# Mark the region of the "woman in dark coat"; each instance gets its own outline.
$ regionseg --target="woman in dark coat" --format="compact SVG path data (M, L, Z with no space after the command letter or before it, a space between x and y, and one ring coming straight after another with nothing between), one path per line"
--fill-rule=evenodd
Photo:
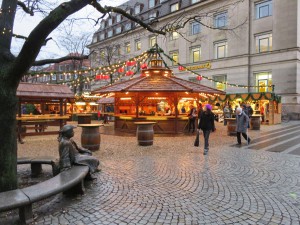
M59 143L59 153L60 157L59 161L60 171L63 171L68 169L72 167L71 166L75 164L80 165L87 165L89 168L89 175L90 175L98 170L99 162L98 158L93 157L91 151L87 149L80 147L78 147L76 143L71 139L74 135L74 131L73 130L75 127L71 125L64 125L60 132L58 139Z
M204 155L207 155L209 148L209 139L210 133L215 131L214 116L214 115L211 110L212 110L212 106L208 104L204 106L203 111L200 116L199 120L198 129L200 129L203 131L204 141Z

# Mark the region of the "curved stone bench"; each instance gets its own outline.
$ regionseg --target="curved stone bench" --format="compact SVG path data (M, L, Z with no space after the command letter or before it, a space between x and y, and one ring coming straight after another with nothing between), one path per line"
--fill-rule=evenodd
M31 176L35 177L39 175L42 171L42 164L52 165L52 170L53 176L57 175L59 171L58 165L58 161L56 158L52 157L45 156L43 157L37 157L33 158L27 157L19 158L17 159L17 163L18 165L23 164L30 164L31 166Z
M18 208L19 210L19 218L22 223L29 223L33 220L32 207L33 203L57 194L61 192L76 194L84 194L84 179L88 173L89 169L88 166L79 166L75 165L70 169L62 172L50 179L32 186L21 189L18 189L0 193L0 212L6 211Z

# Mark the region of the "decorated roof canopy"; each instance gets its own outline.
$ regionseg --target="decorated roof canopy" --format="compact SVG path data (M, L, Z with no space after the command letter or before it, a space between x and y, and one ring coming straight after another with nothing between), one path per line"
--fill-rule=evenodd
M143 69L140 77L135 78L98 89L93 91L93 94L100 94L122 92L181 92L198 93L213 94L220 95L225 94L225 92L212 88L176 77L172 74L172 70L162 67L162 60L155 59L150 62L151 67L147 69Z

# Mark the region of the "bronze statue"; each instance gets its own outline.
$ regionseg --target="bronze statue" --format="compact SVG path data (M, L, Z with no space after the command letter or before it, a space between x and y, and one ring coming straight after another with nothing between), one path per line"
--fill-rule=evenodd
M98 159L92 156L92 152L90 150L80 147L76 144L74 140L70 139L74 136L74 131L73 129L77 127L75 127L71 125L64 125L60 132L59 133L58 142L59 140L59 154L60 158L59 161L60 171L63 171L69 169L73 165L87 165L89 168L89 174L87 178L89 178L93 179L94 178L90 175L93 173L98 171L99 161Z

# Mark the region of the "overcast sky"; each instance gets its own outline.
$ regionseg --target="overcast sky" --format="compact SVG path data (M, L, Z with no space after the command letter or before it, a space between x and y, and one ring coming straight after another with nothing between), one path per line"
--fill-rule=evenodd
M41 16L37 16L31 17L26 14L22 13L17 13L15 22L14 27L14 33L19 35L28 36L34 27L39 23L42 18ZM55 40L50 40L45 47L42 48L40 53L37 59L54 58L65 56L68 52L61 48L59 48L56 42L60 32L55 31L48 36L51 37ZM95 22L84 20L80 20L80 25L75 28L80 32L87 32L94 33L99 27L99 25L95 26ZM87 16L91 17L96 18L100 17L100 13L93 9L95 8L88 6L90 7L86 7L77 13L71 16L73 18L75 17L86 18ZM100 2L104 7L104 5L117 6L129 0L101 0ZM18 53L22 45L23 41L18 39L14 38L12 45L13 53L16 54ZM2 4L2 0L0 0L0 5ZM61 2L65 1L60 0L59 0ZM51 0L49 1L55 1Z

